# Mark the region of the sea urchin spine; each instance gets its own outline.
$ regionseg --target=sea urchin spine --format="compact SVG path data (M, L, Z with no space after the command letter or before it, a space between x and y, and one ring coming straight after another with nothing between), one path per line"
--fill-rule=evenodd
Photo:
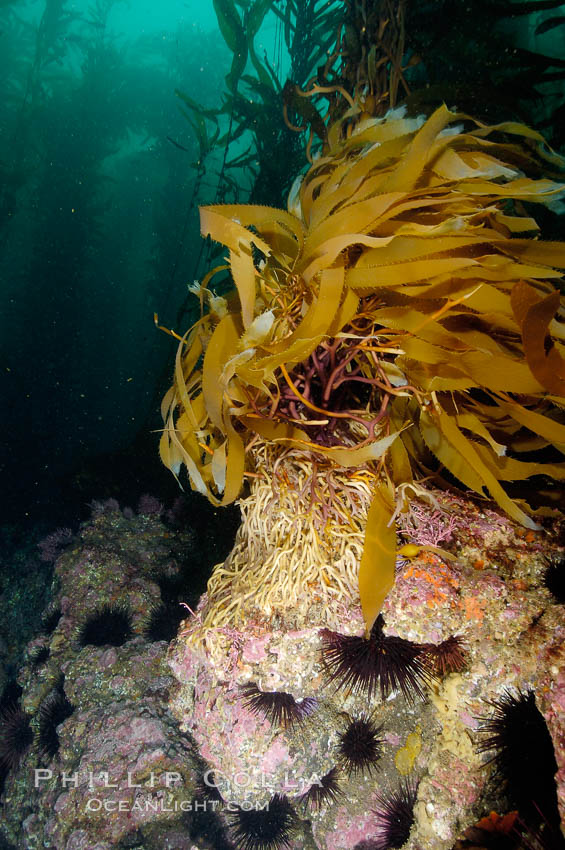
M405 782L400 785L398 789L377 796L378 808L373 811L379 821L374 841L371 845L372 850L391 850L391 848L401 848L408 840L414 821L414 809L417 793L417 785L410 782Z
M91 613L83 624L78 628L77 637L79 647L92 646L121 646L133 637L132 618L129 607L124 603L115 603L113 604L105 604Z
M59 751L59 737L57 729L73 712L74 708L67 698L61 683L44 699L39 708L39 732L38 741L41 754L48 761L55 757Z
M441 679L450 673L457 673L463 671L467 665L467 651L463 639L460 635L453 635L438 644L426 644L429 657L430 670L437 678Z
M536 704L534 691L512 693L507 689L499 699L489 703L494 710L492 716L483 720L478 733L484 735L477 748L479 752L491 754L489 761L495 768L494 778L505 787L512 803L519 809L521 818L530 823L538 822L541 815L551 826L559 824L555 778L557 767L552 740L545 721Z
M242 687L242 696L244 700L244 705L253 713L265 717L274 725L287 727L297 722L301 722L314 711L317 705L317 700L311 696L298 701L291 693L272 691L262 691L254 684L250 683Z
M326 804L336 802L340 796L344 793L339 783L339 770L335 765L331 770L310 786L310 788L300 796L299 800L304 803L313 810L317 810Z
M340 736L340 743L339 747L341 763L346 771L351 775L366 769L370 773L377 767L382 753L382 740L379 735L382 727L377 727L371 717L362 716L350 722L348 726Z
M286 795L275 794L269 802L266 808L253 808L237 807L231 818L231 830L235 845L240 850L282 850L289 847L292 834L297 822L297 817Z
M363 691L369 699L379 688L383 701L394 690L400 690L406 699L412 700L415 696L424 698L425 688L430 682L433 668L427 645L410 642L400 637L385 635L383 631L384 619L380 614L372 628L369 638L358 636L347 636L325 629L320 632L323 641L322 656L326 670L328 683L335 683L340 687Z
M17 702L4 708L0 712L0 766L9 769L15 769L30 746L33 740L33 734L30 724L30 717Z

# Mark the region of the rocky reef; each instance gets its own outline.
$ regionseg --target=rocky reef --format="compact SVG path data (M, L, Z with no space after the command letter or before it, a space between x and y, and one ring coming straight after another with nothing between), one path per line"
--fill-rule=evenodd
M320 620L320 608L293 610L267 620L259 615L235 626L201 629L206 596L171 648L170 665L178 684L170 705L182 728L193 736L209 768L208 778L226 803L239 807L264 806L281 794L291 803L297 822L286 838L291 848L314 847L324 850L353 850L354 846L450 849L463 831L493 811L506 812L511 805L490 753L482 751L495 703L504 695L535 694L535 704L547 722L558 766L557 783L561 818L565 813L565 749L564 726L563 608L544 585L548 564L564 556L560 528L527 532L495 510L486 509L458 496L433 492L433 504L414 503L413 516L402 519L410 558L398 559L396 585L384 604L384 634L425 649L421 676L413 688L410 676L383 696L379 687L363 688L363 675L335 676L327 636L363 635L361 607L353 608L335 596ZM386 843L387 803L400 791L413 789L413 822L401 844ZM541 779L532 777L532 797ZM353 668L356 662L341 654Z
M3 707L0 746L4 770L1 834L5 847L26 850L48 846L61 850L107 850L121 848L186 850L276 848L303 850L385 850L390 847L439 850L482 845L480 823L507 815L517 805L504 779L504 734L519 760L524 758L523 732L505 731L500 718L505 705L525 701L539 716L555 762L545 785L537 763L526 793L546 807L546 847L560 847L554 823L565 814L565 687L563 599L558 581L564 548L562 526L548 521L540 531L523 530L500 512L452 493L429 490L427 500L415 499L397 522L400 542L396 581L370 640L383 652L379 675L372 678L347 641L366 643L361 605L335 592L264 614L249 602L238 620L203 626L210 611L207 593L187 611L174 642L159 638L157 624L167 620L160 607L183 587L180 577L200 558L190 535L165 524L159 512L134 514L109 503L99 508L57 559L55 596L44 617L45 631L30 643L11 708ZM240 552L251 523L248 515L234 548ZM522 846L516 830L505 838L513 848Z
M173 599L194 556L192 531L179 532L161 520L162 507L146 498L136 514L112 501L95 505L92 517L56 560L54 598L44 617L45 631L31 642L9 705L3 708L0 729L0 753L4 775L0 834L6 847L30 850L47 846L61 850L107 850L118 847L171 848L189 850L202 830L221 835L223 828L213 812L202 825L202 815L195 807L200 766L191 739L182 733L168 708L169 690L173 681L166 659L169 635L174 633L183 608Z

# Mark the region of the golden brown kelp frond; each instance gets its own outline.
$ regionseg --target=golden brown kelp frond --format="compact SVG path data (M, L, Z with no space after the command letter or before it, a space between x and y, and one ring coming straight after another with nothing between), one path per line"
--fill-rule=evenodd
M219 505L237 498L246 468L246 448L257 440L304 453L339 468L368 467L381 478L369 516L359 581L365 617L369 628L394 575L394 533L390 521L396 509L394 487L443 468L478 495L492 498L516 521L535 528L529 507L510 498L504 483L543 474L562 480L565 464L520 461L521 454L548 446L565 450L565 309L555 286L565 265L565 244L523 237L537 232L536 222L522 212L521 200L549 203L563 195L564 186L540 175L543 164L559 165L538 134L516 123L486 127L442 106L427 121L394 114L383 120L342 121L330 129L327 151L294 188L287 213L266 207L220 206L202 208L202 231L225 245L237 297L222 311L205 315L179 349L174 384L165 401L161 456L175 474L184 462L193 486Z

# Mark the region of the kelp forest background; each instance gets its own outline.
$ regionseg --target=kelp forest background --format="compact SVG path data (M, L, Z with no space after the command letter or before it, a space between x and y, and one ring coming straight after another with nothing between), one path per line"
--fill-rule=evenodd
M215 0L203 12L196 2L180 3L178 18L170 27L152 27L150 20L128 18L124 0L99 0L85 5L67 0L1 0L0 9L0 269L3 440L2 444L3 510L0 522L4 557L32 533L36 538L58 524L71 525L86 514L91 499L114 498L131 502L147 491L172 502L178 490L157 456L160 399L170 380L176 342L156 328L156 323L183 334L198 316L198 302L186 287L221 260L223 248L199 237L198 205L251 202L284 208L293 181L322 146L328 122L340 116L353 94L369 98L373 115L404 104L410 114L431 113L441 102L488 121L518 120L541 130L554 150L565 150L565 4L549 0ZM563 238L563 219L558 210L536 210L544 239ZM228 530L237 523L235 508L221 517ZM230 286L228 275L214 280L217 293ZM198 514L212 511L199 500Z

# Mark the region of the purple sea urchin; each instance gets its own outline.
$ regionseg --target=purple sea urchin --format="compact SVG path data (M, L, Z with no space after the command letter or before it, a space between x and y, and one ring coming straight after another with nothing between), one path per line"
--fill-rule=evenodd
M408 840L414 821L414 808L417 792L417 785L410 782L404 782L396 790L377 794L377 800L378 808L374 810L378 823L375 839L371 844L371 850L391 850L391 848L401 848Z
M296 815L286 795L275 794L268 803L268 807L261 809L238 807L231 817L231 825L232 837L238 850L279 850L290 847L290 840L297 821Z
M343 795L343 791L339 783L339 769L334 766L330 771L320 778L318 782L313 783L307 791L299 797L300 801L304 803L310 808L314 810L318 810L326 803L336 802L339 797Z
M144 630L144 634L147 639L151 641L163 641L170 643L176 636L180 623L186 616L186 610L181 607L175 600L170 602L162 602L150 608Z
M46 609L41 618L42 630L48 635L53 633L58 624L62 614L60 606L58 603L51 603Z
M382 740L379 735L382 727L377 727L372 717L362 716L350 722L346 729L340 736L339 752L341 764L349 775L365 770L370 773L377 768L382 752Z
M195 784L196 788L196 797L206 800L216 801L219 803L224 801L218 785L214 771L206 761L195 748L192 753L192 758L197 769L197 775Z
M462 635L451 636L438 644L430 644L426 645L429 657L430 669L434 676L441 678L445 677L448 673L461 672L467 665L467 654Z
M347 636L323 628L321 632L323 642L322 657L326 669L328 683L334 682L340 687L362 690L370 699L379 688L383 701L394 690L400 690L406 699L412 700L415 696L423 698L431 677L431 663L428 648L422 644L413 643L397 636L384 635L384 618L379 614L372 628L369 638L358 636Z
M296 700L290 693L274 691L261 691L255 684L251 683L243 686L241 690L245 705L252 713L261 715L266 718L274 725L287 727L296 722L300 722L316 708L317 702L316 698L307 697L301 700Z
M50 650L48 646L42 645L37 645L33 647L29 653L29 661L34 667L38 667L45 663L45 661L49 658L50 654Z
M79 645L84 647L88 645L101 646L109 645L114 646L121 646L133 637L131 612L125 603L106 604L94 611L80 627L77 636Z
M74 709L65 694L61 683L49 694L41 704L39 710L39 734L38 739L40 751L46 759L50 760L56 756L59 750L59 738L57 728L62 723L73 713Z
M547 569L544 578L544 583L546 587L552 595L555 601L560 604L565 604L565 558L561 558L558 562L552 563Z
M521 818L529 824L538 822L541 815L552 826L559 823L555 779L557 769L552 740L543 717L537 707L533 691L512 693L506 689L499 699L489 703L494 710L491 718L484 718L478 733L484 736L477 748L480 753L488 753L492 756L486 764L493 764L495 769L494 780L504 786L513 805L517 805Z
M16 768L33 741L33 734L30 724L30 717L17 702L3 708L0 712L0 766L10 770Z

